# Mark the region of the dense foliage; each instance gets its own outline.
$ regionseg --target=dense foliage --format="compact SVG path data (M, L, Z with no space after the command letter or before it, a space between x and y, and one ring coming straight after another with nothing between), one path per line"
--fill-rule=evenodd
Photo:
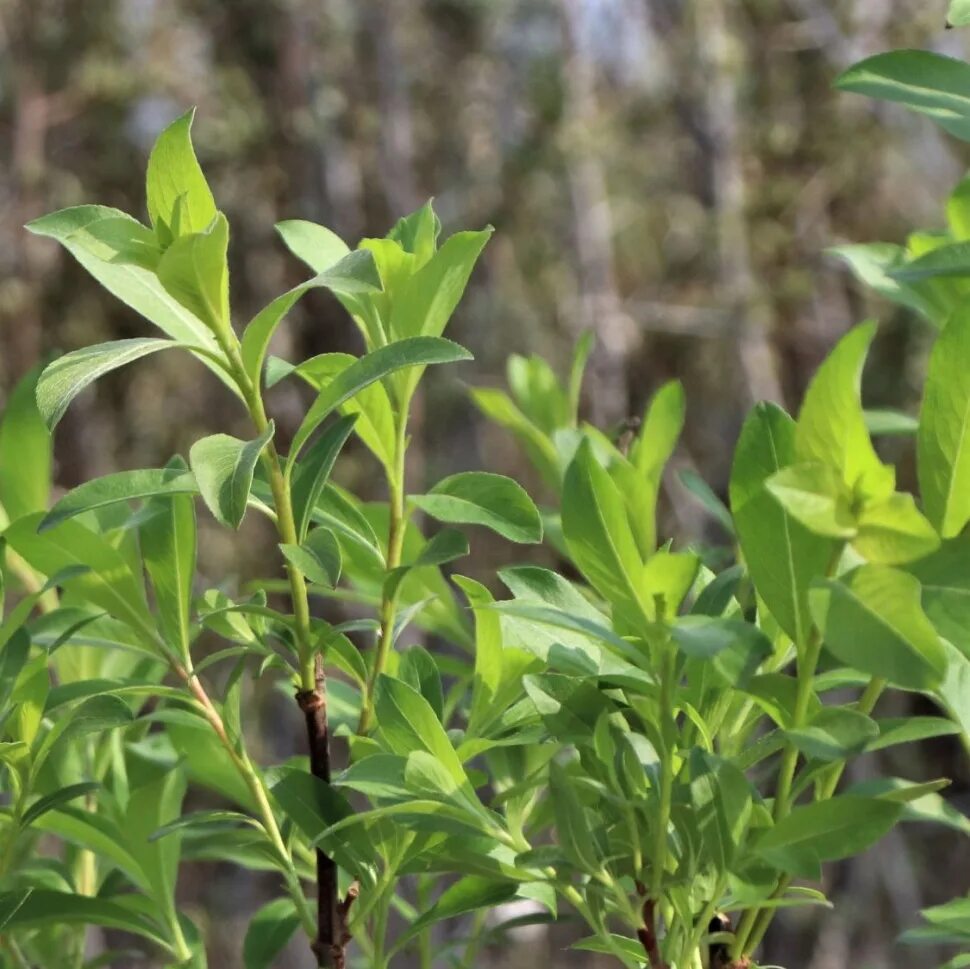
M554 919L568 907L587 925L574 945L652 969L749 966L778 907L827 904L817 885L822 864L862 852L903 820L931 820L967 837L970 822L943 799L944 780L916 783L892 776L839 786L847 762L866 752L953 733L970 747L970 640L966 601L970 566L970 462L963 444L970 412L970 315L964 305L970 194L959 188L949 203L950 233L916 236L907 250L859 246L842 252L866 282L920 310L939 328L918 420L863 410L860 384L875 325L850 329L817 372L795 420L774 404L757 404L739 435L726 507L695 477L687 482L730 537L733 549L671 547L655 525L659 484L684 422L684 394L675 382L658 391L639 424L612 436L579 421L578 404L589 342L581 341L565 381L540 359L511 358L508 391L476 390L476 406L514 434L557 502L540 510L516 481L485 471L461 471L414 495L406 482L409 415L425 367L467 360L469 353L442 335L491 232L461 231L445 239L430 203L352 250L327 228L295 220L277 226L284 243L314 274L261 310L237 336L229 309L228 226L195 159L187 114L163 131L147 164L147 225L116 209L82 205L34 221L31 231L59 242L106 288L164 333L74 350L25 380L8 404L0 434L5 586L12 604L0 627L0 755L4 793L0 957L12 966L111 965L121 954L86 955L85 926L98 925L148 941L174 966L205 966L205 933L175 903L180 859L214 858L273 875L280 894L253 917L245 942L246 969L270 966L293 934L304 931L319 966L384 966L407 947L422 961L472 966L485 937L507 928L489 917L515 897L535 902L532 919ZM249 439L214 432L159 468L114 472L50 501L51 432L75 396L103 374L162 349L185 353L223 383L253 424ZM841 87L912 103L961 138L970 135L965 65L916 51L868 60L841 78ZM285 584L272 571L242 589L197 587L196 511L201 506L229 530L258 515L276 528ZM366 351L286 362L268 354L274 332L296 303L315 287L331 291L357 324ZM247 705L259 680L296 695L289 730L306 732L309 755L266 766L246 744ZM486 527L511 543L551 545L562 568L517 564L499 571L504 597L453 570L468 550L467 526ZM369 450L386 483L387 501L365 503L329 479L351 434ZM920 496L897 491L895 470L872 445L873 432L916 434ZM279 435L264 397L283 380L310 385L313 399L292 434ZM932 910L910 940L970 941L966 899ZM878 701L891 690L923 694L938 713L919 717L876 716ZM355 603L357 619L332 625L311 609L311 597ZM447 950L432 946L432 925L459 919ZM188 789L210 794L201 810L181 810ZM201 635L218 634L225 647L199 658ZM332 737L348 750L347 766L331 764ZM392 912L404 914L405 928L390 933Z

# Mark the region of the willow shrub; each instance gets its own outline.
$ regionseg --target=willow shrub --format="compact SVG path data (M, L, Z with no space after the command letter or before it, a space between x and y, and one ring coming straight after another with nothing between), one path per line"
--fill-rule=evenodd
M852 328L816 374L795 420L774 404L757 405L740 431L726 507L695 477L686 482L722 526L733 550L672 547L655 526L662 474L684 424L685 398L676 382L657 392L638 427L615 441L577 417L587 340L563 382L538 358L509 360L509 391L475 390L476 406L516 436L554 500L540 511L518 483L487 471L465 471L412 494L405 478L409 412L426 366L459 364L470 354L442 336L490 231L459 232L444 240L430 203L353 251L325 227L294 220L277 226L284 243L313 273L238 329L233 325L226 257L229 233L192 150L188 115L162 133L147 164L147 225L118 210L88 205L41 217L28 228L61 243L100 283L163 333L74 350L25 380L9 399L0 434L6 608L0 628L0 965L109 966L123 955L92 951L87 927L102 926L172 966L205 966L205 932L177 904L179 866L199 860L230 862L278 891L248 922L245 969L269 968L294 934L306 936L307 964L383 968L411 949L421 965L474 966L479 950L522 922L503 903L528 899L533 922L578 916L575 946L649 969L749 966L779 907L829 904L818 886L822 865L863 852L901 821L934 821L965 837L970 825L939 793L948 782L883 777L847 785L842 776L852 759L893 745L970 732L970 450L963 447L970 409L970 311L956 306L933 353L919 422L892 417L891 430L916 433L921 499L902 491L869 437L887 418L863 411L859 383L875 326ZM51 432L75 396L103 373L162 350L187 354L212 373L252 422L247 440L213 432L158 468L120 472L87 482L50 504ZM280 572L207 589L196 568L198 511L235 531L247 515L266 517L278 533ZM335 294L359 329L365 352L284 362L267 354L274 332L303 293L321 286ZM268 681L293 697L287 729L304 734L307 756L261 765L249 750L255 680ZM329 479L343 446L355 436L386 480L386 502L364 502ZM513 563L486 586L456 572L469 549L467 526L490 528L508 542ZM298 426L279 431L266 408L265 389L283 380L305 385L308 406ZM877 716L881 696L901 689L935 702L936 716ZM514 562L514 545L544 541L558 570ZM187 789L218 807L184 813Z

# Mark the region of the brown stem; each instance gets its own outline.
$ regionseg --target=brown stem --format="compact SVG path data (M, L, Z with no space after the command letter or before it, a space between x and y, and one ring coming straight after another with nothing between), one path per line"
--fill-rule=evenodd
M644 901L642 910L643 924L641 928L637 930L637 934L647 956L648 964L652 969L670 969L663 959L660 952L655 925L655 901L649 898Z
M337 864L319 845L316 850L316 866L318 889L318 929L316 939L312 946L320 967L345 968L345 951L351 937L347 927L347 914L356 894L353 885L345 900L340 900ZM315 666L315 689L297 691L296 699L305 717L312 774L328 784L331 778L326 681L321 658L317 656Z

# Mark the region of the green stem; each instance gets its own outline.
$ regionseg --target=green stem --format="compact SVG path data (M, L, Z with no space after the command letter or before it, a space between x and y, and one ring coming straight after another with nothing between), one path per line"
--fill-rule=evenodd
M312 939L316 931L316 924L290 853L287 848L276 820L263 780L246 754L238 752L227 733L222 719L195 673L178 666L175 671L184 681L201 707L203 713L253 797L258 809L263 828L272 846L283 866L284 881L295 904L305 930Z
M426 926L418 935L418 963L419 969L432 969L433 960L431 926ZM423 916L430 907L430 881L426 876L417 875L416 897L418 916Z
M813 625L804 649L797 657L797 679L795 708L792 717L792 727L798 729L804 725L813 691L814 678L821 651L823 637L820 629ZM799 757L798 748L790 743L783 755L773 809L773 817L776 823L788 815L792 806L791 790ZM732 959L736 961L753 948L750 940L757 924L773 917L773 910L755 907L746 910L739 924L731 951ZM844 549L844 542L836 542L825 571L825 578L834 577ZM776 897L787 888L787 883L783 877L771 898Z
M408 403L404 401L398 415L394 462L387 476L389 499L389 517L386 568L387 574L400 566L406 527L405 490L405 464L407 445L406 431ZM389 595L383 591L380 609L380 624L374 660L369 673L362 704L357 733L362 736L368 731L373 712L373 697L378 678L384 670L393 640L394 626L397 610L397 591Z
M668 829L670 820L674 774L673 756L675 745L676 724L674 720L673 701L677 655L669 642L664 642L662 660L660 708L661 731L664 747L661 757L660 800L651 870L650 897L658 902L660 898L668 850Z
M770 925L775 913L774 908L765 908L757 912L757 917L747 926L745 936L741 944L740 952L746 954L753 952L761 942ZM885 679L876 677L870 680L856 704L856 709L866 715L870 714L887 684ZM816 800L827 800L833 796L847 764L843 762L834 766L819 788ZM793 879L786 875L781 878L771 896L772 899L781 898ZM738 932L739 938L745 922L743 920Z

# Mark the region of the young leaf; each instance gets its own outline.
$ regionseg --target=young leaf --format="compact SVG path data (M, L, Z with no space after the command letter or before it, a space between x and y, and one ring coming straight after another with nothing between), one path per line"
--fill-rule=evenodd
M161 632L165 638L183 657L188 656L191 639L191 607L197 548L195 502L186 494L175 493L161 497L154 497L145 505L148 516L139 527L142 556L154 590ZM192 476L187 472L183 459L177 458L164 471L175 481Z
M101 206L79 206L50 214L28 224L27 229L36 234L52 238L61 243L100 284L124 303L153 323L174 340L186 345L204 348L212 352L218 349L214 336L204 323L178 303L165 289L154 272L124 259L124 255L113 246L106 246L103 238L95 236L99 224L123 220L130 224L134 234L144 230L143 226L121 211ZM223 378L227 377L221 367L208 357L201 357L202 361Z
M50 489L51 463L51 439L49 431L39 412L35 394L40 369L34 369L19 381L7 398L0 426L0 504L11 521L29 513L44 510L47 506Z
M342 565L340 547L335 535L329 528L319 527L310 531L301 545L280 544L281 551L289 563L297 568L310 582L329 587L335 587L339 579Z
M883 499L865 504L858 518L858 532L852 542L853 548L871 562L892 565L900 564L919 559L934 552L940 544L939 537L930 523L917 509L912 495L898 492Z
M466 536L456 529L446 528L440 531L427 542L414 560L391 571L385 580L384 595L392 599L403 580L412 569L443 565L469 554L469 546Z
M438 521L456 524L475 524L487 527L511 541L523 543L534 543L542 540L542 524L539 512L525 490L516 482L504 476L485 472L464 472L445 478L424 495L409 496L409 500Z
M917 439L917 457L920 488L927 516L945 539L958 534L970 518L970 390L970 377L960 363L970 351L970 313L964 309L953 314L936 343L930 356Z
M206 324L215 334L227 334L230 328L229 291L229 275L227 259L229 231L227 219L219 212L210 227L176 239L162 255L157 268L157 275L163 286L178 302Z
M162 131L155 143L148 161L146 180L147 206L152 223L160 235L167 235L167 240L206 230L217 214L215 202L194 152L190 134L195 112L194 108L178 118Z
M321 391L294 436L288 460L288 467L292 466L300 451L314 431L330 413L362 389L396 371L404 368L472 359L469 352L453 342L435 337L414 337L374 350L343 371Z
M97 782L89 781L70 785L55 791L33 802L22 815L20 823L22 827L26 828L49 811L80 797L99 789L101 785Z
M255 465L262 451L273 437L275 425L270 421L263 433L252 441L243 441L225 434L212 435L196 442L190 449L190 463L204 501L218 521L233 528L238 528L244 516L250 493Z
M42 533L56 527L62 522L91 510L133 500L162 496L198 494L199 489L193 475L185 468L167 468L123 471L90 480L73 489L56 502L49 512L41 520L38 531Z
M350 296L381 291L381 281L371 254L363 250L345 254L339 261L319 272L316 276L276 298L254 317L245 329L241 342L241 353L246 371L253 383L257 385L272 335L282 320L304 293L316 288L325 288L338 295Z
M286 220L276 224L275 228L284 243L291 252L305 263L316 273L323 273L350 253L350 249L334 232L320 225L305 220Z
M387 747L394 753L406 755L416 750L423 750L434 756L459 785L468 785L467 777L453 746L430 704L419 692L403 682L382 674L378 679L374 700L376 720Z
M313 511L329 477L337 457L354 427L357 419L356 415L348 415L340 418L316 440L297 467L293 477L292 492L293 513L297 528L297 535L301 542L305 539L311 523Z
M852 66L837 79L836 85L839 89L899 103L929 117L951 134L962 140L970 140L970 67L963 61L922 50L898 50L870 57Z
M595 458L590 441L584 440L565 474L562 504L562 519L563 533L572 558L589 581L609 602L638 603L637 583L643 568L642 560L632 537L622 500L615 484Z
M826 647L845 664L872 676L881 677L904 689L930 690L939 685L946 670L946 659L937 635L921 608L919 583L909 574L883 566L865 565L836 580L819 579L809 596L812 614L823 634Z
M833 466L820 463L800 463L780 470L766 480L765 485L790 516L814 533L829 538L852 538L857 530L851 507L851 494Z
M171 340L136 338L103 343L71 352L57 359L45 368L37 383L36 396L38 408L48 428L53 430L74 397L99 377L128 363L161 350L184 346Z
M875 334L875 325L870 323L857 326L842 338L818 370L810 383L800 410L795 432L795 450L799 462L815 462L829 465L834 468L848 487L870 497L883 497L892 492L894 483L891 470L882 464L874 450L866 428L860 397L862 371L869 346Z
M771 475L795 462L795 424L786 413L773 404L758 404L745 421L735 452L729 488L731 508L746 566L763 601L786 634L797 644L804 643L811 627L808 605L808 589L813 578L824 573L832 554L832 541L812 533L787 513L765 486Z
M409 279L403 290L394 301L390 319L390 331L393 338L400 339L422 335L437 337L441 335L461 297L478 257L494 230L489 228L478 232L459 232L449 238L420 270Z

